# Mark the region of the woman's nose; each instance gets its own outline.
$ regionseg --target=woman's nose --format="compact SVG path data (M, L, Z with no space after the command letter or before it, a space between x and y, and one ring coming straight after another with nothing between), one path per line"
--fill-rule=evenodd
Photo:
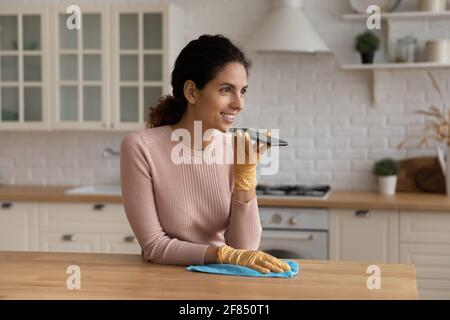
M244 104L244 100L243 96L239 95L235 95L231 105L233 109L238 109L239 111L243 109Z

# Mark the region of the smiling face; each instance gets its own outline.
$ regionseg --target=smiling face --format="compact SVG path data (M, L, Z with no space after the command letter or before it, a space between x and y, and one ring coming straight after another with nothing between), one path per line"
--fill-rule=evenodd
M247 75L244 65L234 62L226 64L216 75L215 78L208 82L202 90L195 89L195 96L191 103L190 107L192 111L193 119L202 121L202 126L203 130L212 129L216 129L225 132L231 127L238 113L242 111L244 106L244 99L247 89Z

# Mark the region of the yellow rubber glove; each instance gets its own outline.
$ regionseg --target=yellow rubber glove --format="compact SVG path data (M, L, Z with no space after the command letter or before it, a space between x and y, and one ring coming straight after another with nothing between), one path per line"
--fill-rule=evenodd
M281 272L290 271L290 266L286 263L262 251L249 250L239 249L235 249L226 245L222 245L218 250L218 263L225 264L231 264L248 267L256 270L261 273L277 272Z
M250 137L247 132L244 133L240 130L235 130L233 134L234 165L234 175L235 173L234 189L238 191L246 191L255 188L257 184L256 173L257 164L263 155L271 146L261 143L257 146L256 143L252 143ZM266 136L270 136L270 131L266 130Z

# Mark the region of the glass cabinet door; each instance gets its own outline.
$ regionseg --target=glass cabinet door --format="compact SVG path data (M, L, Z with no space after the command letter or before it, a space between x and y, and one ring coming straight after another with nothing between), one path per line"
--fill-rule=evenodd
M47 128L48 124L46 117L47 112L44 108L44 93L46 85L44 70L43 29L44 13L34 13L23 12L19 13L0 13L0 129L29 128Z
M165 76L163 70L165 63L163 36L163 21L164 15L163 11L149 12L145 10L117 9L114 13L117 29L115 43L115 79L113 89L116 94L116 111L113 121L118 129L132 129L143 128L147 121L149 107L156 105L164 90Z
M82 11L82 23L80 29L68 29L66 22L71 15L58 11L57 22L58 39L56 48L58 69L56 73L57 85L56 99L57 107L57 119L54 127L68 129L98 129L107 128L107 116L105 106L106 77L104 76L106 49L104 34L105 24L103 12L90 12Z

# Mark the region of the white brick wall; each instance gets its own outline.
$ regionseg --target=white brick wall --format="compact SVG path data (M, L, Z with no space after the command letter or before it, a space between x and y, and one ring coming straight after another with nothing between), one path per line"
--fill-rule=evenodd
M396 145L408 134L420 133L424 121L423 117L411 114L415 109L428 107L430 103L439 104L439 99L423 71L406 70L379 72L378 81L380 106L374 107L371 102L371 73L343 71L339 67L341 63L359 62L359 55L352 50L354 36L365 29L362 23L341 20L341 14L352 11L347 0L305 0L305 8L314 25L333 51L333 55L290 54L286 55L256 55L248 53L253 65L250 75L246 108L236 125L241 126L280 128L281 136L289 140L290 146L280 150L280 172L275 176L259 176L260 183L329 183L335 190L376 190L376 181L370 170L374 161L387 155L398 159L434 154L434 148L417 149L413 142L407 149L397 150ZM61 132L42 133L12 132L0 132L0 184L24 184L47 185L99 183L114 183L119 181L119 163L117 158L102 160L101 151L106 147L119 148L123 133ZM186 39L193 39L204 33L222 33L241 46L271 9L271 0L173 0L187 11ZM432 37L450 36L449 21L438 21L422 24L405 23L391 28L395 37L411 32L423 41L427 33ZM450 73L447 69L433 71L447 95L447 103L450 104ZM2 4L94 3L94 0L76 1L0 0ZM144 0L138 1L108 0L112 3L164 3L171 0ZM417 0L404 0L399 9L412 10L417 5ZM385 57L381 50L375 60L380 61Z

